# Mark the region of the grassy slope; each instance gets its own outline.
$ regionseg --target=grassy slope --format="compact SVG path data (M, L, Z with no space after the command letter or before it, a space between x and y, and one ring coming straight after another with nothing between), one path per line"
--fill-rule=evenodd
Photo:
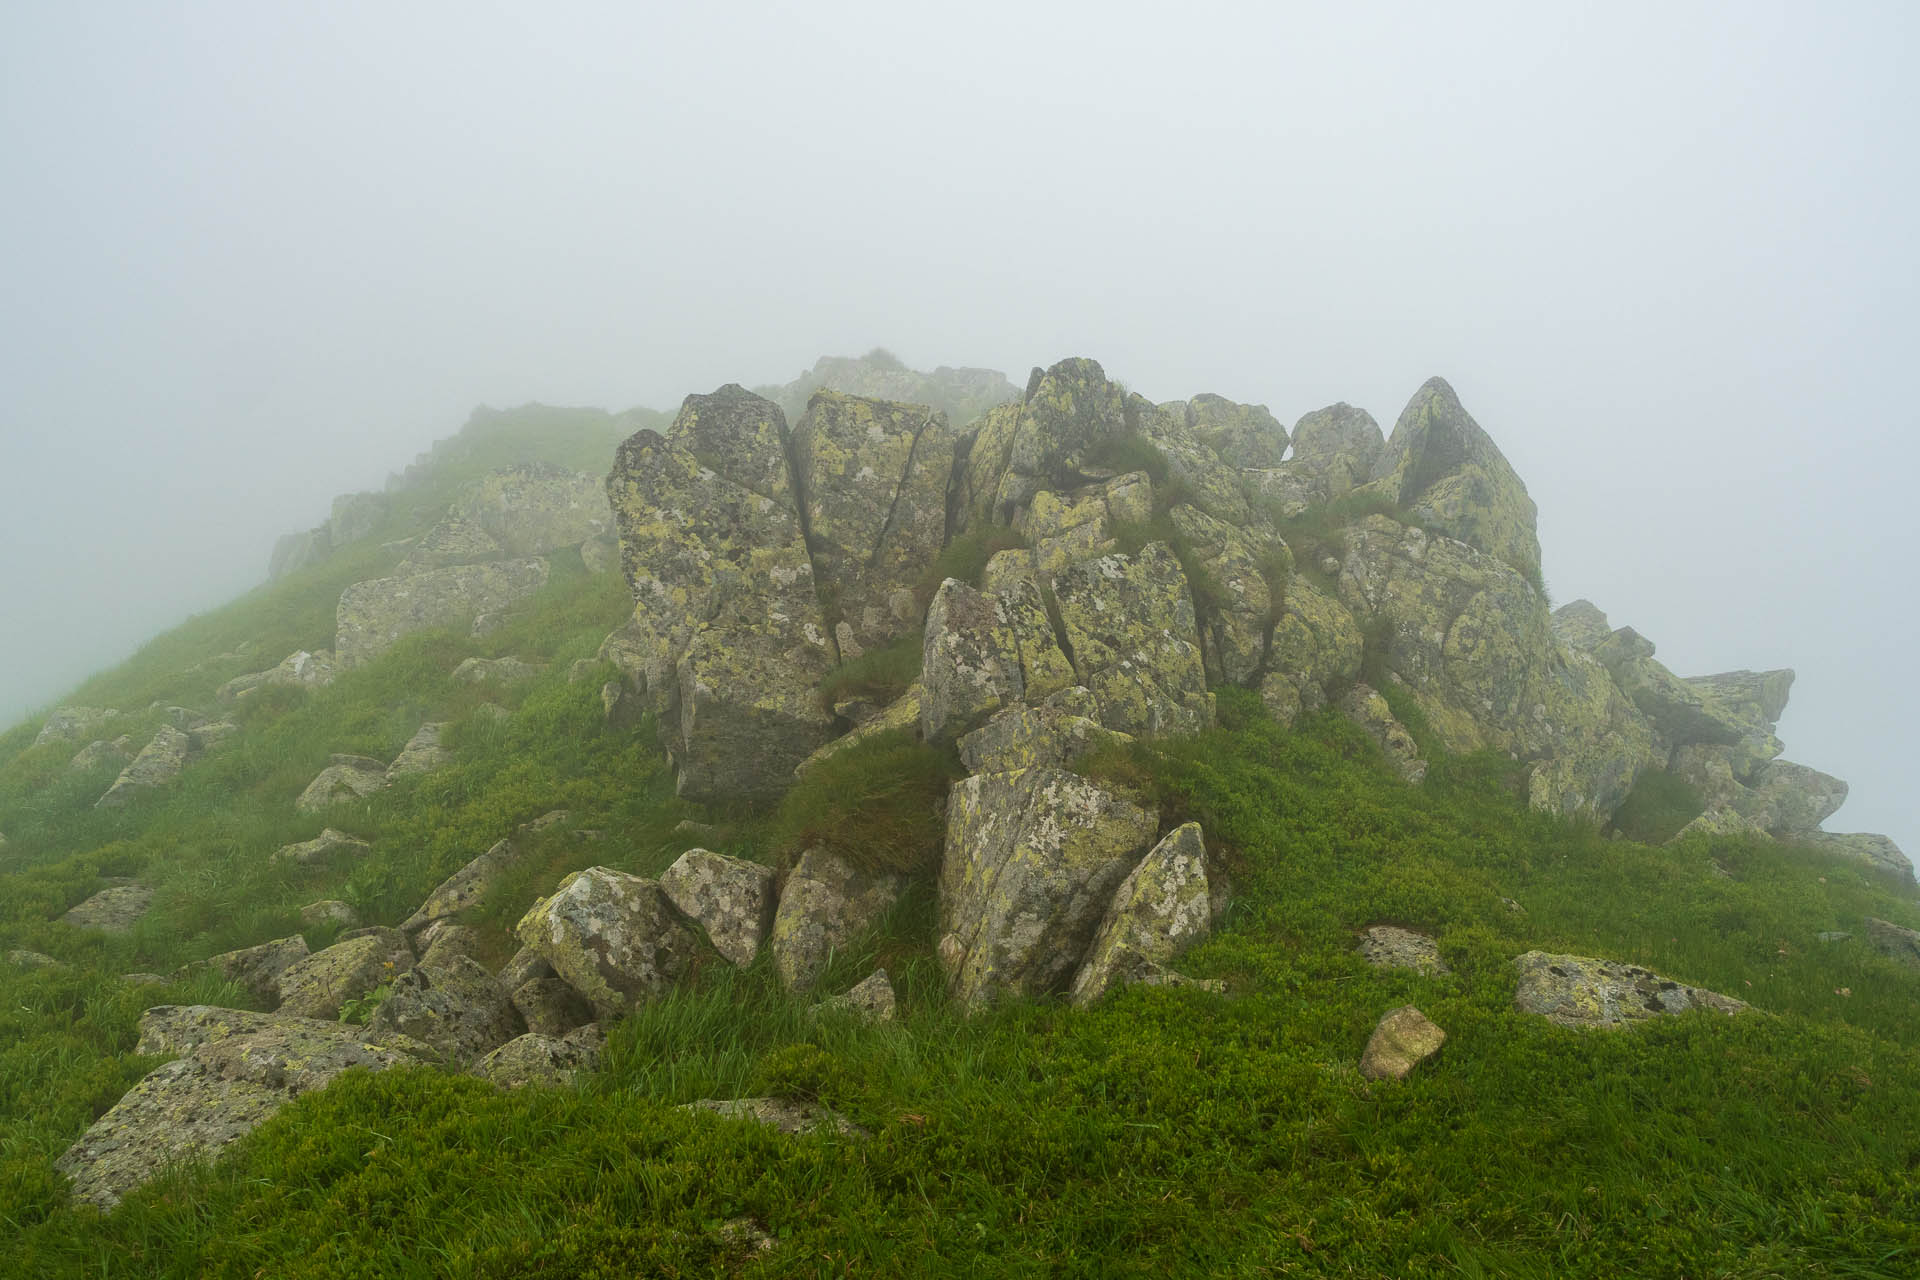
M1911 1017L1920 981L1855 942L1821 946L1813 935L1878 915L1916 925L1920 912L1866 872L1757 843L1722 841L1653 849L1524 811L1498 760L1439 761L1421 789L1402 786L1362 735L1332 719L1281 732L1245 696L1223 691L1224 727L1153 756L1096 761L1098 775L1152 795L1167 823L1197 816L1233 869L1236 899L1225 929L1182 967L1229 981L1229 994L1134 989L1089 1012L1029 1004L958 1022L942 1002L924 892L828 978L840 990L883 961L903 988L903 1023L880 1029L808 1020L760 964L720 974L616 1027L605 1071L576 1090L510 1095L424 1070L348 1079L291 1107L220 1163L162 1179L108 1217L66 1207L50 1160L152 1064L129 1053L143 1006L234 997L210 981L132 990L115 978L296 931L302 903L339 895L383 923L402 918L433 883L522 821L561 806L605 840L550 839L546 861L474 912L503 951L512 916L565 869L596 862L650 874L675 856L679 805L649 734L605 730L595 681L564 678L626 611L619 582L585 577L564 559L534 611L486 640L424 635L323 691L260 703L238 744L194 764L174 788L107 815L86 807L110 779L66 776L67 748L29 751L0 766L0 827L14 840L0 882L0 948L33 947L71 962L68 973L0 972L0 1213L19 1275L395 1276L864 1275L1912 1275L1920 1259L1920 1034ZM249 668L324 642L338 585L380 565L364 547L195 622L89 687L102 701L199 703L230 672L179 668L261 636ZM1513 1012L1510 957L1533 946L1615 956L1752 1000L1767 1017L1675 1019L1625 1035L1576 1035ZM458 764L324 820L374 840L376 855L352 870L268 871L264 854L323 826L289 804L333 750L390 756L426 718L452 718ZM790 1138L673 1111L675 1103L754 1091L821 1097L874 1131L865 1143ZM1379 1014L1413 1001L1451 1033L1443 1055L1401 1086L1365 1085L1352 1066ZM155 911L126 939L76 934L50 921L112 874L137 874L157 888ZM1433 979L1367 969L1353 953L1353 930L1385 920L1436 931L1454 975ZM447 680L460 657L510 653L552 659L540 680L491 696ZM813 809L758 818L717 812L734 850L775 858L783 831L828 820ZM752 1214L782 1238L770 1258L745 1263L719 1243L720 1221ZM939 776L935 763L881 744L871 766ZM487 696L515 710L500 727L473 715ZM0 759L31 738L26 725L0 739ZM867 830L901 831L879 810Z

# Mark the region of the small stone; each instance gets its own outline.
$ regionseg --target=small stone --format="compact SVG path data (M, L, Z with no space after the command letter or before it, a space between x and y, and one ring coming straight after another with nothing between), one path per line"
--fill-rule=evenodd
M850 1013L869 1023L890 1023L895 1020L897 1005L896 995L887 971L882 967L844 994L822 1001L815 1009L819 1012L843 1012Z
M1418 1066L1438 1053L1446 1039L1446 1033L1411 1004L1394 1009L1382 1017L1369 1040L1360 1063L1360 1073L1369 1080L1403 1079Z
M1361 950L1368 963L1378 968L1404 968L1427 974L1446 974L1451 972L1441 959L1437 945L1431 937L1396 926L1380 925L1368 928L1362 936Z
M468 658L455 668L452 677L456 682L473 684L492 683L515 683L532 678L544 672L545 666L512 657L495 659Z

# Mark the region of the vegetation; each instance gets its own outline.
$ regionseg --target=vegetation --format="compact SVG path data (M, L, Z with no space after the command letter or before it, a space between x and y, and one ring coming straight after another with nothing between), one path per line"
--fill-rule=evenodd
M828 711L837 703L853 698L863 698L884 705L904 692L921 674L924 634L917 629L842 663L823 678L820 685L821 703Z

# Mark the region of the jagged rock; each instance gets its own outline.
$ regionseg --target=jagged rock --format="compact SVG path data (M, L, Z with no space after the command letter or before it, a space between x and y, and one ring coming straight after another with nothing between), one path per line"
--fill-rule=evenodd
M452 678L458 682L472 684L495 683L515 683L536 677L545 671L545 666L512 657L486 659L474 657L463 660L453 671Z
M1688 682L1680 679L1653 658L1655 644L1630 627L1621 627L1593 648L1591 655L1605 666L1617 685L1665 739L1677 745L1698 743L1729 745L1737 743L1755 727L1748 719Z
M362 492L337 496L333 501L328 526L331 548L337 549L361 540L371 535L387 517L389 509L389 498L385 493Z
M57 1169L72 1179L75 1198L107 1209L166 1167L185 1159L209 1158L262 1123L295 1097L323 1086L351 1067L377 1071L421 1061L406 1051L374 1042L361 1028L276 1017L252 1029L213 1037L143 1078L54 1163Z
M1820 824L1842 806L1848 794L1848 785L1843 781L1805 766L1783 760L1773 760L1753 776L1751 793L1735 803L1741 813L1763 829L1777 836L1796 836L1817 830Z
M491 1053L472 1069L472 1074L507 1089L527 1087L565 1087L571 1085L580 1071L591 1071L597 1067L604 1038L597 1024L590 1024L562 1037L530 1032L509 1041Z
M1116 537L1125 524L1145 524L1153 515L1152 481L1145 472L1132 472L1095 485L1087 485L1060 496L1048 489L1036 493L1015 526L1033 545L1030 553L1002 552L995 556L1016 556L1026 561L1035 580L1051 583L1053 576L1076 562L1121 550Z
M941 584L927 613L921 679L921 735L928 742L946 741L972 730L999 709L1027 698L1036 700L1073 683L1072 668L1056 642L1037 591L1030 583L1013 582L1007 592L981 592L951 577Z
M192 742L188 734L169 725L161 725L154 736L96 803L96 808L115 808L126 804L143 791L166 784L177 778L191 754Z
M387 777L392 779L407 775L429 773L445 767L453 762L453 752L442 745L442 737L448 725L443 722L429 722L422 724L388 768Z
M235 677L221 686L216 696L223 701L237 701L265 687L280 686L314 689L326 687L337 678L339 668L331 650L310 651L300 650L290 655L276 666L268 670Z
M117 770L125 767L130 760L130 738L124 736L114 741L96 740L81 749L70 761L69 768L74 772L90 772L111 766Z
M635 620L618 659L655 701L678 769L678 794L697 800L772 798L789 785L793 768L833 735L833 724L813 693L834 655L821 619L812 566L802 534L800 511L787 482L784 421L778 407L731 385L710 396L689 396L666 439L644 430L620 446L608 483L620 532L623 566L636 598Z
M1685 678L1683 682L1710 701L1715 702L1751 727L1771 730L1783 715L1796 675L1792 669L1784 669L1756 672L1743 669L1709 675Z
M1375 1028L1364 1051L1359 1068L1361 1075L1368 1080L1403 1080L1418 1066L1438 1053L1446 1039L1446 1033L1412 1005L1405 1005L1386 1013Z
M1199 824L1188 822L1165 837L1135 866L1115 892L1071 987L1071 1000L1078 1005L1089 1004L1141 974L1166 970L1187 948L1211 933L1212 913L1203 839Z
M384 578L357 583L344 590L337 607L335 652L340 667L350 669L378 657L407 634L429 629L469 625L477 614L504 609L545 586L549 569L546 560L535 557L436 569L408 576Z
M532 979L520 984L512 993L511 1000L530 1032L553 1037L561 1037L594 1020L594 1011L591 1005L562 979L550 976Z
M350 904L341 900L319 900L301 908L301 922L311 929L335 923L345 930L357 927L359 923L358 914Z
M606 490L601 477L542 463L520 463L497 470L467 486L452 505L449 512L485 530L511 556L534 555L578 545L590 539L607 535L613 526Z
M1552 612L1550 619L1555 637L1569 649L1590 654L1609 638L1613 630L1605 613L1590 601L1580 598Z
M509 558L506 549L483 528L466 517L449 512L413 544L394 572L400 576L408 576L450 566L497 561Z
M823 745L795 767L795 777L802 776L823 761L862 742L888 733L907 732L916 738L920 737L925 692L919 681L915 681L903 694L884 709L845 734Z
M1650 726L1594 659L1561 646L1554 638L1543 599L1508 565L1465 544L1375 515L1348 527L1341 579L1341 596L1362 626L1379 629L1384 667L1409 693L1444 748L1459 753L1491 748L1534 763L1528 796L1533 808L1607 818L1625 798L1639 774L1659 760Z
M1073 565L1055 578L1055 593L1078 683L1090 689L1097 701L1101 723L1111 729L1138 735L1185 733L1211 726L1214 702L1207 691L1193 603L1179 561L1164 542L1145 545L1137 556L1111 555Z
M243 988L255 998L271 1006L278 1005L281 999L279 977L287 968L308 957L309 949L303 936L297 934L254 946L221 953L185 967L174 976L183 979L198 971L210 969Z
M431 1046L453 1064L473 1063L522 1032L518 1011L490 973L470 957L455 956L441 965L418 964L393 980L391 992L367 1020L370 1034L399 1033Z
M287 575L323 561L331 554L332 547L329 528L324 524L313 529L284 535L277 540L270 556L269 580L277 580Z
M721 1100L705 1099L682 1105L679 1109L687 1111L705 1111L727 1118L748 1119L790 1135L830 1132L843 1136L866 1136L864 1131L833 1111L817 1105L781 1097L760 1097Z
M407 933L415 933L433 922L456 914L486 896L505 874L513 870L532 849L530 842L509 837L497 842L486 851L473 859L433 890L422 904L400 927Z
M850 1013L869 1023L891 1023L896 1019L897 1001L896 994L887 971L881 968L843 994L825 1000L815 1007L817 1011Z
M1874 917L1866 917L1864 923L1868 942L1884 955L1909 967L1920 968L1920 931L1905 928Z
M127 933L147 913L154 894L151 887L137 884L110 885L67 911L60 919L71 927L96 929L113 934Z
M1361 683L1354 686L1340 702L1340 712L1362 729L1379 745L1389 761L1405 781L1415 785L1423 780L1427 771L1427 762L1419 757L1419 749L1411 735L1394 715L1385 697L1368 685Z
M392 929L372 928L312 954L281 971L278 978L281 1000L278 1012L294 1016L330 1020L337 1018L344 1001L364 997L382 984L392 982L415 965L415 957L403 933Z
M1213 681L1245 685L1257 679L1266 665L1269 634L1275 621L1274 598L1268 572L1274 561L1290 563L1291 557L1283 542L1256 531L1244 531L1184 503L1170 509L1167 516L1190 548L1198 570L1212 588L1207 609L1198 619L1207 675Z
M1280 466L1289 446L1288 431L1272 415L1265 405L1240 404L1211 393L1202 393L1186 401L1179 415L1198 440L1228 464L1240 468L1263 468ZM1174 415L1175 405L1161 405L1160 409Z
M807 542L818 587L833 604L831 622L846 622L857 648L876 647L912 630L921 620L922 608L912 589L942 548L946 530L946 498L956 441L944 413L923 406L856 397L829 390L816 391L792 432L791 451L795 480L807 506ZM853 656L843 644L841 658Z
M1678 983L1643 968L1595 958L1552 954L1533 950L1514 961L1520 973L1515 1006L1522 1012L1538 1014L1561 1026L1611 1028L1699 1008L1730 1015L1749 1009L1744 1002L1707 990Z
M618 540L609 535L590 538L581 543L579 549L582 563L587 572L596 576L617 573L621 566Z
M1064 360L1045 371L1035 370L1022 404L986 414L968 460L962 496L974 521L1006 524L1043 489L1062 491L1077 487L1091 470L1098 471L1104 453L1129 435L1122 390L1108 381L1099 363L1087 358Z
M329 864L348 859L357 860L372 854L372 846L367 842L332 828L326 828L313 840L285 845L271 855L271 861L308 865Z
M1211 515L1242 527L1250 522L1250 514L1239 468L1227 464L1190 429L1185 416L1172 414L1135 393L1127 396L1122 407L1129 431L1145 438L1165 465L1169 482L1184 489L1191 503Z
M659 887L679 911L702 926L718 953L739 968L750 964L771 930L775 905L773 868L699 848L685 851L659 878Z
M423 930L415 941L422 965L446 967L458 956L477 960L483 947L483 937L478 929L441 920Z
M17 969L32 970L60 970L68 967L64 962L40 952L24 949L11 949L6 952L6 961L8 965Z
M1266 671L1258 686L1263 700L1281 723L1290 725L1299 711L1315 711L1327 705L1329 693L1345 686L1359 674L1364 655L1364 638L1351 612L1338 601L1328 597L1303 576L1290 577L1267 648Z
M1379 925L1370 927L1362 934L1361 951L1368 964L1378 968L1403 968L1429 975L1450 973L1449 969L1441 959L1436 942L1431 937L1396 926Z
M1072 714L1056 706L1016 704L1001 711L988 722L960 739L957 745L963 763L971 773L1003 772L1037 766L1070 766L1095 749L1132 742L1132 735L1111 731L1087 716Z
M1472 420L1445 379L1434 377L1421 387L1404 410L1374 467L1370 486L1432 526L1506 563L1528 581L1538 581L1541 560L1536 528L1537 511L1523 484L1489 436Z
M530 981L557 976L552 966L534 949L522 946L499 972L498 978L505 990L516 991Z
M953 997L972 1008L1005 995L1047 995L1065 988L1081 963L1113 895L1154 839L1155 816L1079 777L1056 768L1035 768L1010 773L975 775L955 785L949 799L947 834L940 878L940 957Z
M700 946L694 934L680 921L658 883L602 867L593 867L567 876L550 896L539 900L520 920L515 931L522 943L538 952L568 984L590 1001L604 1018L625 1012L637 1005L659 998L691 971Z
M368 797L389 786L386 763L366 757L337 754L330 757L331 763L314 780L293 803L296 812L309 815L321 813L339 804Z
M1801 834L1793 838L1823 853L1861 861L1879 870L1896 876L1910 886L1915 879L1912 863L1895 842L1885 835L1864 833L1831 833L1816 831Z
M895 906L906 886L906 877L897 873L869 872L855 867L838 854L815 847L804 852L789 874L774 916L770 944L776 970L784 986L793 993L810 991L837 950L844 948L874 926Z

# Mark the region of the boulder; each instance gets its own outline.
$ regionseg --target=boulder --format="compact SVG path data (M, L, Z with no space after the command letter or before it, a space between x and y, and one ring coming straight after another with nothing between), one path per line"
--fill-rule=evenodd
M962 494L970 523L1011 523L1018 512L1042 489L1070 490L1099 471L1110 451L1130 435L1123 391L1108 380L1098 362L1077 357L1034 372L1022 403L985 416L967 461Z
M1132 393L1125 398L1123 411L1130 433L1144 439L1164 466L1168 482L1184 491L1190 503L1209 514L1239 526L1250 525L1250 513L1239 467L1228 464L1191 429L1184 415L1177 415ZM1111 473L1107 467L1098 467L1097 471Z
M337 1019L343 1002L364 997L382 984L389 984L415 965L415 957L404 935L395 929L373 928L347 938L288 966L278 976L281 1003L277 1012L293 1016L326 1020Z
M419 963L394 979L389 994L368 1019L369 1034L396 1033L432 1046L446 1061L458 1065L471 1064L523 1032L517 1008L488 971L468 956L456 956L440 964Z
M1677 746L1695 743L1725 745L1737 744L1753 727L1748 720L1689 682L1682 680L1654 659L1655 644L1630 627L1621 627L1592 649L1592 656L1606 667L1616 684L1662 737Z
M1423 385L1406 406L1375 465L1369 487L1434 528L1506 563L1530 583L1539 581L1541 557L1536 528L1537 511L1523 484L1492 440L1463 408L1449 383L1436 376Z
M1764 828L1729 805L1717 805L1710 808L1683 826L1667 843L1673 844L1693 836L1747 836L1768 839L1768 833Z
M123 736L115 741L95 740L76 753L69 764L70 770L77 773L90 772L111 767L117 771L124 768L130 761L130 738Z
M335 653L340 667L350 669L372 660L407 635L427 629L468 626L476 615L503 609L543 588L548 578L548 562L536 557L436 569L406 576L358 582L343 591L337 608Z
M448 966L457 958L479 959L484 945L483 937L479 929L442 920L423 929L414 941L422 965Z
M1341 402L1306 414L1295 424L1289 467L1310 481L1316 497L1321 500L1340 497L1370 480L1386 444L1381 428L1366 411Z
M517 991L530 981L557 976L552 966L533 949L523 946L502 968L497 976L502 986L510 991Z
M1187 427L1199 441L1229 465L1239 468L1278 467L1286 454L1289 443L1288 431L1273 416L1265 405L1240 404L1211 393L1202 393L1185 401L1183 416ZM1174 405L1162 405L1163 410L1173 414Z
M1096 749L1130 743L1133 736L1110 730L1085 715L1074 714L1051 701L1036 707L1018 704L1005 708L982 726L961 738L957 745L963 763L972 773L1001 772L1038 766L1069 767ZM1091 710L1092 693L1083 691Z
M1557 609L1549 616L1554 635L1567 648L1590 654L1609 638L1613 630L1604 612L1590 601L1581 598Z
M456 682L470 684L511 684L534 678L545 671L545 666L513 657L490 659L473 657L464 660L453 670L452 677Z
M378 1071L422 1061L403 1049L382 1045L360 1028L291 1018L274 1018L204 1040L184 1056L151 1072L100 1118L54 1164L72 1180L74 1197L104 1210L166 1168L183 1160L211 1158L302 1094L325 1086L342 1072L354 1068Z
M1042 768L970 777L955 785L949 797L947 834L940 878L940 957L952 996L968 1007L981 1006L1003 995L1038 996L1064 990L1083 960L1114 894L1154 840L1155 816L1064 769Z
M831 1133L841 1136L865 1136L864 1131L833 1111L815 1104L782 1097L758 1097L720 1100L706 1099L682 1105L679 1110L707 1112L731 1119L747 1119L789 1135Z
M863 398L823 389L814 394L790 436L793 474L807 511L805 529L817 586L831 604L827 623L846 626L852 641L839 647L841 659L886 643L919 625L923 608L913 590L944 544L947 519L946 505L956 440L944 414L921 405Z
M1152 481L1146 472L1131 472L1097 484L1083 486L1062 495L1046 489L1035 494L1015 527L1033 544L1031 553L1001 552L997 556L1019 557L1029 563L1036 582L1051 583L1053 576L1075 562L1119 551L1118 535L1126 525L1143 525L1153 517ZM988 589L997 589L989 579Z
M308 786L294 802L295 811L304 814L319 814L339 804L365 798L389 786L386 763L366 757L337 754L330 758L331 762Z
M23 970L62 970L68 967L65 963L55 958L36 951L16 948L8 950L5 954L6 963L13 968Z
M805 851L789 873L775 913L770 942L776 971L787 990L801 993L811 990L835 953L878 924L897 903L906 886L906 877L897 873L864 871L829 850L815 848Z
M530 1032L553 1037L561 1037L595 1020L592 1006L561 978L549 976L531 979L520 984L512 993L511 1000Z
M685 852L659 877L659 888L680 912L700 925L720 955L739 968L750 964L771 931L775 905L773 868L695 847Z
M1581 1028L1613 1028L1698 1009L1731 1015L1746 1011L1750 1006L1737 999L1670 980L1643 968L1595 958L1553 954L1535 950L1516 959L1519 977L1515 1004L1520 1011L1540 1015L1561 1026Z
M1341 712L1378 744L1389 762L1406 782L1417 785L1427 773L1427 762L1420 757L1418 747L1411 735L1394 715L1385 697L1365 683L1357 683L1339 703Z
M1288 581L1266 646L1265 673L1255 686L1281 723L1290 724L1300 710L1315 711L1327 705L1329 694L1346 686L1359 675L1364 655L1364 638L1354 617L1342 603L1328 596L1303 575L1295 574Z
M337 678L339 667L331 650L310 651L300 650L290 655L276 666L267 670L236 677L221 686L216 695L223 701L237 701L263 688L278 686L313 689L327 687Z
M344 861L357 861L371 854L372 846L367 842L330 827L325 829L314 839L282 846L271 855L271 861L288 862L298 865L326 865Z
M1130 872L1114 894L1070 989L1073 1003L1083 1005L1097 1001L1110 990L1143 974L1165 971L1187 948L1211 933L1212 914L1202 832L1199 824L1188 822L1165 837Z
M362 492L337 496L333 501L328 526L331 548L337 549L359 541L373 534L387 518L390 498L384 493Z
M523 944L535 950L572 987L591 1002L602 1018L616 1015L660 997L691 972L700 948L696 936L681 922L658 883L602 867L593 867L567 876L550 896L540 900L520 919L515 932Z
M190 749L194 752L209 751L228 743L239 735L241 730L239 725L229 720L202 722L190 731Z
M1791 668L1757 672L1743 670L1687 678L1683 681L1704 698L1719 705L1751 727L1772 730L1783 715L1796 674Z
M1864 833L1831 833L1816 831L1794 836L1796 840L1822 853L1863 862L1879 871L1893 875L1910 887L1915 881L1914 870L1910 860L1894 841L1885 835Z
M61 918L62 922L77 928L95 929L112 934L126 934L147 913L153 898L153 888L137 884L110 885L68 910Z
M1056 577L1054 589L1077 682L1092 691L1105 727L1134 735L1189 733L1212 725L1214 703L1207 689L1192 598L1178 560L1165 542L1146 545L1137 556L1109 555L1074 565Z
M491 1053L472 1069L472 1074L507 1090L528 1087L565 1087L571 1085L581 1071L591 1071L597 1067L604 1038L597 1024L590 1024L564 1036L555 1036L529 1032L509 1041Z
M408 775L430 773L445 767L453 762L453 752L441 744L447 724L443 722L428 722L421 725L387 769L388 780Z
M1908 967L1920 968L1920 931L1902 927L1874 917L1867 917L1864 922L1867 941L1882 954Z
M847 1013L869 1023L891 1023L896 1019L897 1001L895 991L887 971L882 967L845 993L822 1001L816 1008L816 1012Z
M516 868L532 850L532 842L508 837L497 842L486 851L469 862L429 893L425 901L400 927L407 933L414 933L441 919L452 916L481 900L500 882L501 878Z
M1438 1053L1446 1039L1446 1033L1414 1006L1406 1005L1390 1011L1380 1019L1365 1048L1359 1067L1361 1075L1368 1080L1403 1080L1418 1066Z
M1816 831L1822 822L1841 807L1848 795L1848 786L1844 781L1805 766L1783 760L1773 760L1754 775L1750 794L1736 802L1736 808L1757 825L1776 836L1797 836Z
M1014 582L1007 593L979 591L951 577L938 588L926 617L921 680L921 736L930 743L950 740L972 730L1001 708L1029 698L1036 700L1073 683L1072 669L1056 640L1037 591L1030 583Z
M89 741L96 733L123 715L118 710L77 706L61 706L50 712L32 742L34 748L52 744Z
M1362 935L1361 952L1367 963L1377 968L1396 968L1412 970L1425 975L1448 974L1450 970L1441 959L1436 942L1429 936L1392 925L1376 925L1368 928Z
M547 463L519 463L498 470L469 484L451 506L450 513L482 529L511 556L534 555L578 545L592 538L607 536L613 527L604 480L597 475L570 471Z
M162 725L151 740L122 772L110 788L96 803L96 808L115 808L130 802L136 795L175 780L184 767L192 751L192 740L186 732L168 725Z
M262 944L217 954L181 970L175 978L185 978L200 970L211 970L240 986L256 999L272 1008L281 1002L280 975L288 968L308 957L309 949L303 936L297 934Z
M461 515L448 513L410 546L405 557L396 568L397 576L408 576L451 566L497 561L509 558L506 549L481 526Z

